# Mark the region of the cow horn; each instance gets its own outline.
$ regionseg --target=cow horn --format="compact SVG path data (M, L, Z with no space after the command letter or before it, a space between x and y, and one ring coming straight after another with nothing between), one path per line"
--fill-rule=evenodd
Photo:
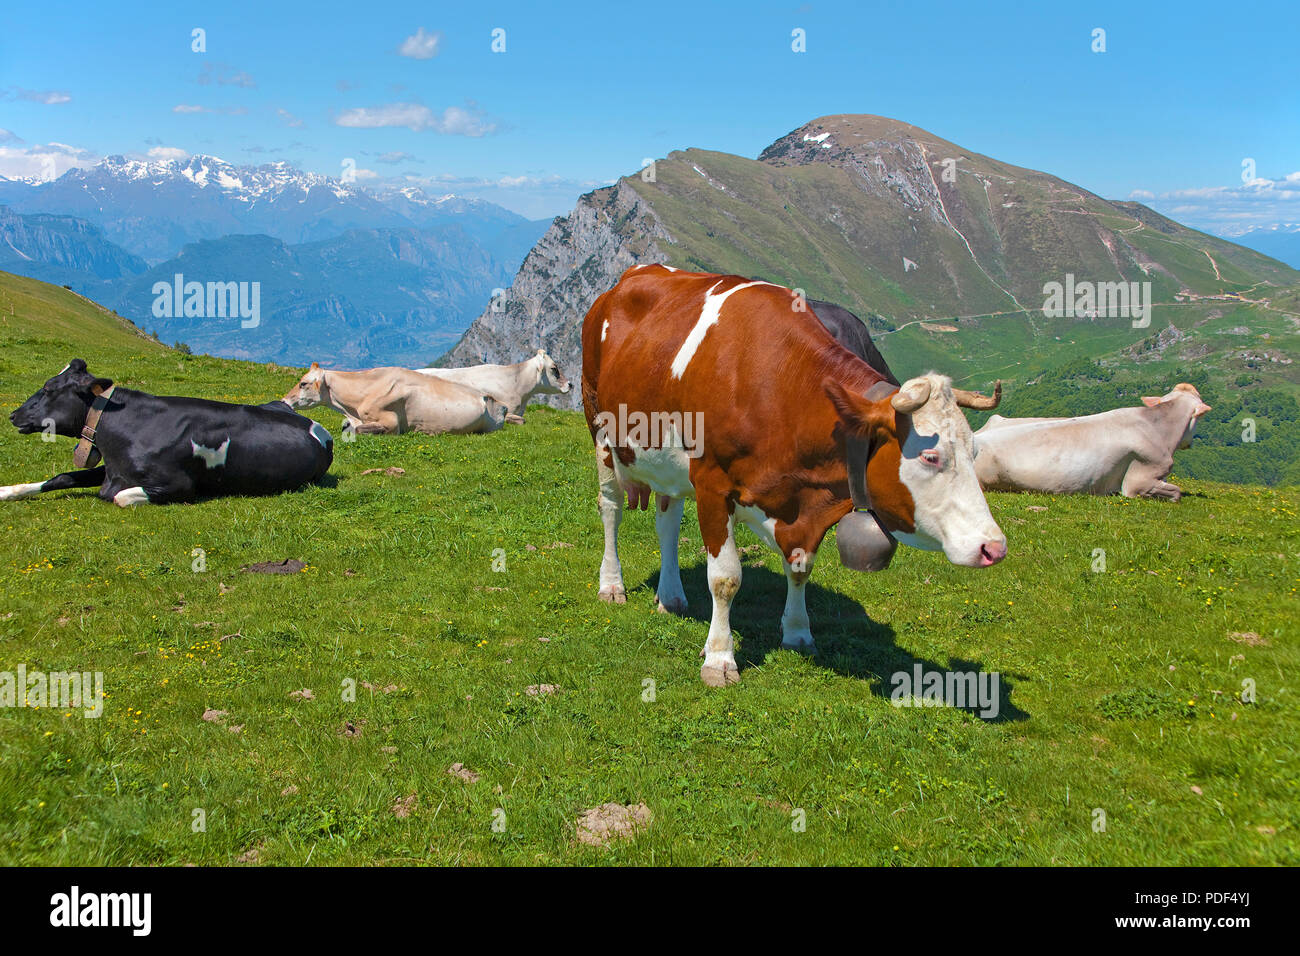
M891 404L895 410L901 413L908 414L920 408L929 399L931 387L929 381L925 379L918 379L904 384L900 390L891 397Z
M961 389L953 388L954 397L959 407L980 410L990 410L996 408L1000 403L1002 388L1001 382L999 379L995 385L994 393L991 397L983 395L978 392Z

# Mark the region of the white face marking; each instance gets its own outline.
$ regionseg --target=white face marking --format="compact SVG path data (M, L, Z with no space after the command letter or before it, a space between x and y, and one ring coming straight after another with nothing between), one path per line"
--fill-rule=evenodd
M142 487L138 486L122 490L114 496L113 502L120 507L127 507L136 505L149 503L149 499L146 493Z
M226 465L227 454L231 439L227 438L218 448L214 449L200 445L191 440L192 453L194 457L200 458L205 462L207 469L212 469Z
M16 500L22 498L29 497L38 493L45 483L27 483L0 487L0 501Z
M761 281L754 281L738 284L725 292L714 294L721 283L721 279L708 292L699 318L687 337L673 361L671 370L673 379L680 379L710 328L719 322L721 310L727 299L736 292L755 286L773 284Z
M607 318L603 324L602 328L601 337L602 342L606 340L610 322Z
M930 382L930 397L923 406L912 413L912 425L902 449L898 478L907 488L914 502L914 534L894 534L903 543L926 550L942 549L952 563L965 566L980 566L982 545L1006 540L990 513L975 471L972 433L952 394L950 379L933 374L920 377ZM940 467L926 464L922 452L937 452L940 457ZM901 391L906 391L917 378L903 384Z
M328 449L332 447L333 440L328 430L318 423L313 422L310 428L310 433L324 448Z

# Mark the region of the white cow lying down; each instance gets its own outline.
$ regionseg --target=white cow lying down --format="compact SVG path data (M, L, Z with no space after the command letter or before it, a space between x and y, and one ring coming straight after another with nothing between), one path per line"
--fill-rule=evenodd
M516 424L524 423L523 414L529 399L536 394L564 394L570 392L571 384L544 349L538 349L535 355L525 361L511 365L499 365L487 364L462 368L424 368L415 370L422 374L462 384L481 394L488 395L507 407L506 421Z
M974 434L976 474L985 489L1107 495L1120 492L1127 497L1158 497L1178 501L1182 489L1163 480L1172 469L1174 449L1189 447L1198 418L1210 409L1193 385L1181 383L1163 397L1143 397L1143 407L1128 407L1076 418L1006 418L995 415Z
M506 409L503 404L462 385L420 375L410 369L389 367L358 371L327 370L314 363L282 400L292 408L301 410L324 404L342 413L356 433L398 434L414 430L428 434L456 433L460 434L490 432L503 427Z

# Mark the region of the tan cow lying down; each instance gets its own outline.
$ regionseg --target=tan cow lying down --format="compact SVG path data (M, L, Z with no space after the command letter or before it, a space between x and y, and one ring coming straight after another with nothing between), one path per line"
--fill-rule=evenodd
M507 406L507 421L513 424L524 424L523 414L529 398L537 394L567 394L571 389L571 384L544 349L538 349L535 355L524 361L511 365L487 364L461 368L421 368L418 372L464 385L479 393L488 395Z
M506 411L504 404L459 384L424 375L406 368L386 367L354 372L327 370L314 363L297 384L286 395L283 400L294 409L302 409L325 405L342 413L356 433L397 434L413 430L428 434L492 432L502 427Z
M1127 497L1158 497L1178 501L1182 489L1163 480L1172 469L1174 449L1189 447L1198 418L1210 409L1193 385L1181 383L1162 398L1143 397L1143 407L1128 407L1076 418L1005 418L995 415L974 435L976 474L985 489L1107 495L1120 492Z

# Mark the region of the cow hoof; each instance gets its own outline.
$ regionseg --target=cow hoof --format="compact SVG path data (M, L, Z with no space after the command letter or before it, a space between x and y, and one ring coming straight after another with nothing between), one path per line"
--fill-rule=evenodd
M525 421L523 417L519 415L507 414L504 419L505 422L513 424L521 425L525 423Z
M662 613L678 615L685 615L688 609L688 605L685 599L681 598L674 599L670 598L666 604L661 598L657 603L657 609L658 613Z
M720 662L712 664L706 664L701 667L701 679L706 686L715 687L723 687L740 682L741 677L735 662Z
M608 586L600 589L598 593L599 599L608 603L625 604L627 600L626 590L620 586Z
M787 638L783 639L781 646L784 649L792 650L808 656L815 656L817 652L816 644L810 636L805 638Z

